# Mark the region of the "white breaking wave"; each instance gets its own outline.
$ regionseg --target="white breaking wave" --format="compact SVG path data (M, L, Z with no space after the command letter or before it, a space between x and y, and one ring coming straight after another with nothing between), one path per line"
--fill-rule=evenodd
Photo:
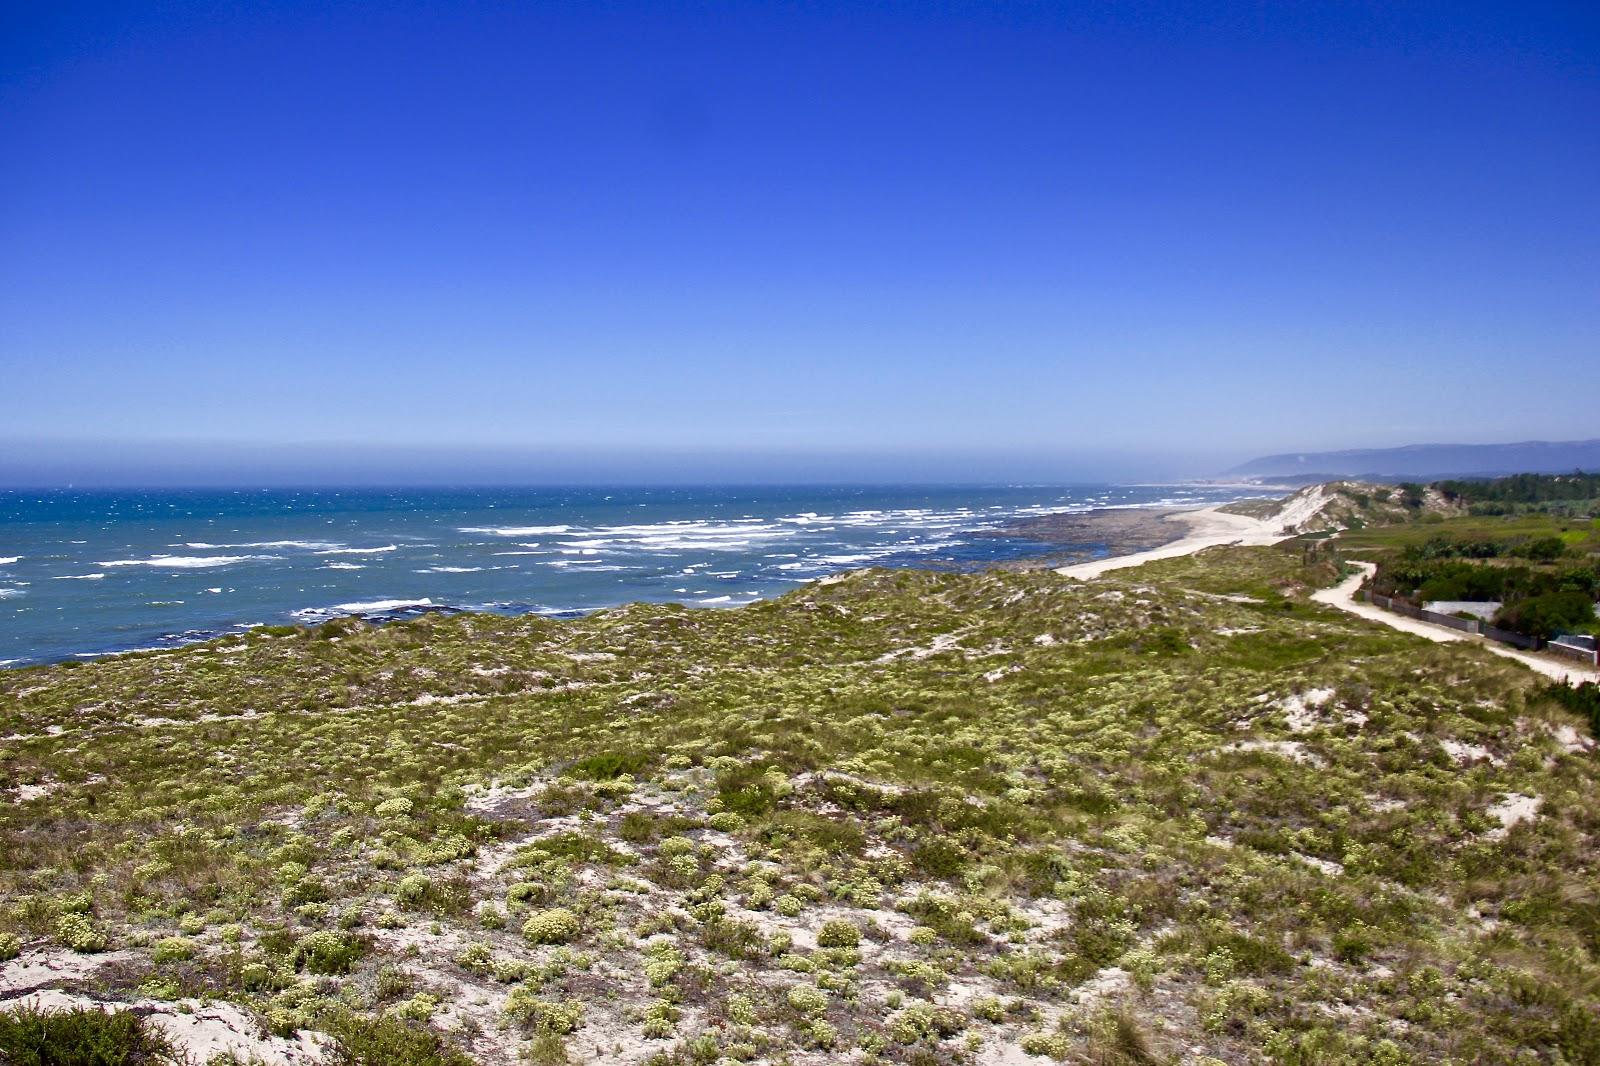
M182 547L200 550L259 548L322 550L338 549L342 546L338 542L293 540L272 541L225 544L218 544L203 542L183 542Z
M158 556L147 559L137 559L100 561L96 564L104 567L147 566L156 568L197 569L221 567L252 560L266 560L278 558L274 556L244 555L242 556Z
M352 547L335 547L318 550L315 554L322 555L357 554L374 554L392 552L396 550L398 546L394 544L384 546L360 548Z
M336 561L324 564L320 569L333 570L358 570L365 569L364 565L355 563L343 562Z
M26 595L25 590L18 588L0 588L0 599L16 598Z
M393 599L345 603L322 608L305 608L292 612L292 616L303 621L323 621L344 615L383 613L414 607L429 607L434 605L432 599L424 597L417 599Z
M352 613L361 612L393 610L410 606L432 606L432 600L426 597L412 600L397 599L347 603L335 605L333 609L346 611Z
M100 580L105 578L106 574L97 572L88 574L76 575L60 575L53 578L53 580Z
M551 525L547 526L503 527L458 527L458 532L507 537L518 537L522 536L567 533L573 528L569 525Z
M500 570L514 567L506 566L454 566L442 565L417 570L416 573L440 573L444 574L471 573L489 570Z
M11 557L0 557L0 566L15 564L23 557L20 556L15 556Z

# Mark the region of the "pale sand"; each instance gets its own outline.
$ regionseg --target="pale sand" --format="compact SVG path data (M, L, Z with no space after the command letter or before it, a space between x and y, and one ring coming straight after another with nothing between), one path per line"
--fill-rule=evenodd
M1232 544L1253 545L1268 545L1286 538L1282 531L1284 523L1281 517L1265 520L1221 512L1214 507L1176 512L1166 516L1164 520L1182 522L1188 525L1190 531L1184 537L1148 551L1065 566L1056 570L1058 574L1086 580L1096 577L1108 571L1140 565L1147 562L1187 555L1207 548Z

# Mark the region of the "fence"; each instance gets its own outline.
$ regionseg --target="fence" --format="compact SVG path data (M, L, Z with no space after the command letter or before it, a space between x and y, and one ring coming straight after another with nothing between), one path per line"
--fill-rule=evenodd
M1478 619L1470 619L1424 610L1397 598L1365 592L1363 597L1374 605L1405 616L1448 627L1459 631L1482 636L1492 640L1526 650L1554 649L1560 654L1594 664L1594 655L1575 648L1558 649L1557 645L1546 645L1546 641L1496 627Z
M1487 625L1479 619L1464 618L1421 609L1401 600L1376 594L1368 594L1366 598L1375 605L1399 614L1473 634L1501 634L1507 632ZM1508 643L1516 643L1520 646L1528 646L1519 642L1529 639L1517 634L1508 634L1517 640L1506 640L1498 635L1492 638Z
M1486 625L1482 631L1482 635L1493 640L1527 650L1542 650L1547 646L1544 640Z
M1600 665L1600 652L1573 645L1551 642L1546 645L1545 650L1560 656L1575 660L1590 665Z

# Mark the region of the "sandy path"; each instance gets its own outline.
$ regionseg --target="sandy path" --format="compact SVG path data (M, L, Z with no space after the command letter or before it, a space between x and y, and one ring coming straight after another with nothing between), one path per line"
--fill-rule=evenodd
M1371 563L1353 562L1359 571L1334 587L1313 593L1312 598L1316 601L1381 624L1437 642L1469 641L1499 655L1516 660L1553 679L1573 683L1600 680L1600 671L1549 659L1454 630L1391 612L1355 599L1356 590L1377 568Z
M1266 545L1285 539L1281 532L1282 520L1269 522L1245 516L1225 513L1212 507L1197 510L1183 511L1166 516L1164 520L1183 522L1189 526L1189 534L1175 541L1148 551L1096 560L1057 568L1056 573L1086 580L1112 570L1141 565L1147 562L1187 555L1206 548L1231 544Z
M1225 545L1271 545L1287 538L1283 528L1289 523L1305 520L1299 512L1314 509L1319 498L1295 501L1295 514L1283 513L1267 521L1218 511L1215 507L1179 512L1166 516L1166 520L1185 522L1190 532L1182 538L1152 550L1061 567L1055 572L1086 581L1109 571L1137 566L1149 562L1191 554L1206 548ZM1520 651L1492 641L1388 611L1355 599L1356 590L1376 568L1372 563L1354 562L1357 572L1334 587L1314 592L1313 600L1381 624L1436 642L1470 641L1498 655L1513 659L1548 677L1575 684L1587 681L1600 681L1600 670Z

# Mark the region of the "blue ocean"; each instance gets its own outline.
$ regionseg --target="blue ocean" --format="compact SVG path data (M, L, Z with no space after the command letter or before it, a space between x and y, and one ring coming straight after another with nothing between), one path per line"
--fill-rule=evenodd
M1218 489L1096 485L1041 487L853 487L336 490L0 491L0 665L13 666L187 643L263 624L314 623L345 614L387 619L423 611L460 609L565 615L636 601L673 601L710 608L734 606L784 592L833 572L867 566L968 567L1060 549L1003 533L1008 521L1023 516L1110 506L1209 503L1236 497L1237 491Z

